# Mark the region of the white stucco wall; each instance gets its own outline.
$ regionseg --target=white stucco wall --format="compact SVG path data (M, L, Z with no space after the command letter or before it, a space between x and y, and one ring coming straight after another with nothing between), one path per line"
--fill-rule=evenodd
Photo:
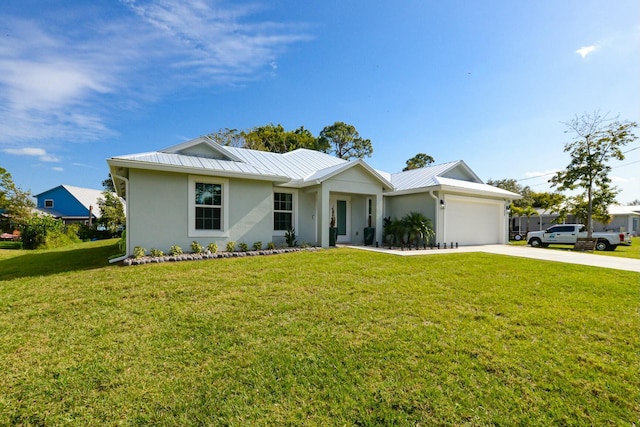
M231 240L237 243L244 242L250 247L256 242L261 241L264 247L272 238L273 218L272 214L273 198L273 188L270 182L229 179L225 191L229 191L228 206L228 228L224 236L213 237L193 236L189 235L189 175L131 169L129 176L129 223L127 232L130 240L130 251L136 246L141 246L148 251L153 248L168 252L172 245L178 245L186 252L190 251L191 242L197 241L205 247L212 242L216 242L223 251L227 242Z
M127 198L129 220L127 232L130 243L130 253L135 246L140 246L148 250L155 248L168 252L171 245L178 244L184 248L188 229L187 218L188 194L187 190L188 182L187 175L131 169L129 173L129 191Z
M317 239L316 226L317 228L316 207L316 192L307 190L299 190L298 195L298 225L296 230L296 234L298 238L298 243L308 243L314 245L318 244Z
M384 216L393 219L398 219L410 212L419 212L431 220L434 226L436 221L435 214L435 206L436 200L427 193L417 193L398 196L388 197L385 198L385 211Z

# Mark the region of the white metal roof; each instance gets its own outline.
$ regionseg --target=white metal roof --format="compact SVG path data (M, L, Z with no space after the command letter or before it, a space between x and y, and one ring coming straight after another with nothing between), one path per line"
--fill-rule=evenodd
M393 184L395 191L400 191L434 186L439 184L435 180L436 177L448 171L454 167L460 164L460 161L455 161L412 170L391 174L391 183Z
M316 184L356 165L361 165L383 184L384 188L390 190L390 196L445 187L498 198L519 199L519 195L484 184L476 174L461 160L393 174L374 169L362 160L348 161L317 151L305 149L299 149L283 154L220 145L207 138L201 137L168 148L160 151L113 157L107 161L112 168L127 168L132 167L200 173L213 175L217 174L273 181L282 185L300 187Z
M610 215L640 215L640 206L634 205L629 206L615 205L611 205L607 208Z
M278 177L281 176L267 169L257 167L250 163L186 155L161 152L151 152L147 153L143 153L116 157L112 158L117 163L118 160L140 164L146 164L150 166L160 166L211 171L248 175L272 177Z

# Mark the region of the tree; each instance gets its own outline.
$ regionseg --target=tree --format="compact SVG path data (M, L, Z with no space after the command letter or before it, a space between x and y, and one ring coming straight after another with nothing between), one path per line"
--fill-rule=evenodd
M114 185L111 174L109 172L108 178L102 181L102 185L105 190L110 190L108 191L114 192L116 191Z
M104 187L102 194L103 197L99 198L97 202L101 212L101 217L95 222L98 224L103 226L112 233L117 233L120 228L125 225L126 221L123 204L113 189L113 183L110 175L108 179L103 181L102 183Z
M406 171L425 167L435 162L434 158L427 154L423 153L419 153L406 161L406 166L402 171Z
M279 153L285 153L299 148L303 148L321 151L318 145L318 139L308 130L302 126L294 131L286 131L282 125L267 124L269 125L260 126L247 130L239 131L235 129L221 129L215 133L206 136L218 144L249 149Z
M223 128L225 129L219 129L217 132L207 135L208 138L221 145L237 147L243 147L244 145L243 132L236 129Z
M21 190L14 182L10 173L5 169L0 166L0 211L10 217L12 222L16 225L22 224L32 216L35 205L30 192Z
M360 159L371 156L373 152L373 148L370 140L361 138L358 132L354 126L341 122L335 122L333 125L327 126L319 133L319 147L321 151L335 154L336 157L347 160L358 158Z
M636 199L632 201L627 204L629 206L639 206L640 204L640 199Z
M495 180L489 179L487 182L488 185L494 186L502 189L508 191L521 195L522 199L513 201L513 205L520 208L533 205L533 201L532 196L533 193L529 186L523 186L518 183L516 179L501 179Z
M622 148L637 138L633 133L633 129L637 127L637 123L608 118L597 111L591 114L586 113L581 116L577 116L566 124L569 129L565 132L574 134L573 141L565 144L564 151L570 153L571 160L565 171L558 172L548 181L560 190L575 190L579 188L584 190L581 196L586 200L586 217L588 237L592 237L594 209L600 212L606 212L608 205L600 205L600 203L609 203L614 201L618 190L610 185L609 173L611 169L607 162L611 159L624 160L625 157Z

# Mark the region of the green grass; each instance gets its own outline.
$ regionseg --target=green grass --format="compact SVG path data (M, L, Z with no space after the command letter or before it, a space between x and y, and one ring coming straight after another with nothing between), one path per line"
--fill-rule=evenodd
M597 255L621 257L626 258L640 259L640 237L632 237L632 246L626 246L620 245L613 251L594 251L593 253ZM574 247L569 245L550 245L549 247L544 249L571 251ZM525 246L528 244L524 241L512 241L508 244L519 246Z
M106 265L106 257L118 251L114 241L85 243L61 251L0 251L0 425L361 425L627 425L639 422L640 406L640 293L637 273L484 254L463 253L420 257L402 257L345 249L256 257L122 267Z

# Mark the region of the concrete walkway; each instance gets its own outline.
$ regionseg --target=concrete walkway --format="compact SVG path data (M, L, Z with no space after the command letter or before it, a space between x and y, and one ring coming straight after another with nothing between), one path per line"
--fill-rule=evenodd
M565 250L556 250L517 245L510 245L505 245L465 246L457 249L445 249L407 250L403 251L399 250L391 250L384 248L377 248L369 246L347 246L356 249L365 250L401 256L429 256L441 254L448 254L470 252L480 252L526 258L591 266L636 272L640 272L640 259L634 259L603 255L599 255L583 252L576 252Z

